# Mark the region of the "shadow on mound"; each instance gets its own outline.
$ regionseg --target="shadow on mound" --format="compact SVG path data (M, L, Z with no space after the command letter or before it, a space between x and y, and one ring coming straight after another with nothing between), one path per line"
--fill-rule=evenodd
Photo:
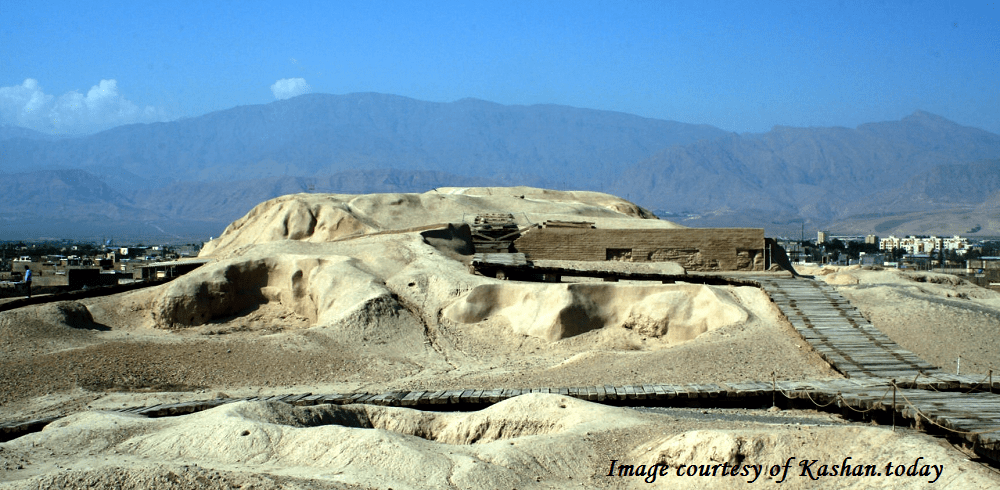
M327 405L298 407L279 402L244 403L233 407L234 413L253 422L286 425L300 428L333 425L358 429L380 429L446 444L461 445L478 444L529 436L563 432L584 424L616 416L601 412L617 411L621 409L591 404L572 398L548 394L529 394L509 399L477 412L460 413L448 412L426 412L405 408L368 405Z
M773 238L765 238L765 248L770 251L770 259L772 267L776 266L782 270L789 272L794 276L799 277L813 277L811 276L802 276L794 269L786 252Z
M63 322L68 326L72 328L105 331L112 330L106 325L95 322L90 312L86 306L77 302L64 302L56 305L55 307Z

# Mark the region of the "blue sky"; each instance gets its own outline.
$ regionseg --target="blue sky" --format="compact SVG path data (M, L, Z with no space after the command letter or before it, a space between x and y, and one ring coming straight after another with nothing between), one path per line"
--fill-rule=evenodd
M0 8L0 122L52 132L75 133L92 131L124 123L175 119L248 104L257 104L308 91L324 93L381 92L444 103L470 97L506 104L550 103L625 112L655 118L710 124L733 132L764 132L775 126L854 126L867 122L899 119L919 109L1000 134L1000 13L998 2L840 2L811 6L804 2L632 1L364 2L45 2L2 0Z

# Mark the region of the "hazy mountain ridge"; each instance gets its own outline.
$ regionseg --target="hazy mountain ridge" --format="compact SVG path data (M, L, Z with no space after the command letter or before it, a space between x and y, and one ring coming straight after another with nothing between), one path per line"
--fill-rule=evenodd
M906 198L932 205L964 204L973 205L986 201L1000 192L1000 159L991 159L965 164L945 165L937 166L908 180L893 197L900 200Z
M30 129L6 124L0 124L0 141L4 141L14 139L41 140L47 140L47 141L59 139L62 137L60 136L47 134Z
M176 182L157 189L135 188L122 189L107 185L102 178L83 170L49 170L3 175L7 191L0 198L0 239L22 239L34 233L52 237L88 237L103 236L195 239L200 236L217 235L231 222L242 216L262 201L283 195L304 192L347 193L351 194L421 192L434 188L454 185L471 187L505 185L503 180L465 177L439 172L383 170L349 171L323 177L280 177L218 182Z
M341 193L420 192L436 187L514 185L605 191L670 214L671 218L689 226L763 226L780 234L805 224L819 229L831 225L901 232L911 220L923 220L923 230L955 209L963 214L955 220L994 222L1000 179L1000 136L919 111L898 121L863 124L857 127L798 128L778 126L763 134L734 134L715 128L556 105L508 106L472 99L440 104L382 94L308 95L262 105L244 106L174 122L122 126L90 136L49 140L28 135L1 141L0 175L17 186L5 195L0 216L10 222L67 220L70 227L81 230L114 219L127 229L131 220L165 224L161 228L190 226L219 230L261 201L283 194L308 191ZM0 127L0 136L19 132Z
M0 197L0 216L7 218L25 218L44 219L54 211L64 211L74 214L97 212L106 213L110 216L131 209L137 210L129 198L106 184L94 175L82 170L48 170L34 172L5 175L3 180L4 184L4 191Z
M627 170L610 189L616 193L630 192L634 200L649 207L684 212L701 212L723 208L783 211L814 219L842 218L858 212L869 212L873 202L887 203L893 200L883 196L921 192L930 200L940 199L950 186L942 182L970 171L967 162L1000 156L1000 136L973 128L964 127L930 114L919 112L900 121L861 125L857 129L837 128L797 128L777 127L768 133L732 136L665 149L655 156ZM988 195L992 179L961 178L962 184L978 191L966 194L966 201ZM977 170L989 170L989 162L978 165Z
M262 201L287 194L308 192L355 194L423 192L430 189L452 185L476 187L498 185L500 181L489 179L463 177L441 172L409 171L383 169L368 171L349 171L321 177L292 177L288 176L225 182L183 182L171 184L152 193L137 192L134 198L139 205L173 219L190 219L197 216L205 216L225 225L242 216Z
M175 122L124 126L86 137L41 144L19 138L6 145L12 171L73 167L84 168L113 165L138 175L168 164L176 181L211 181L291 175L307 177L332 174L346 170L388 169L457 172L473 177L529 173L554 181L571 172L579 172L578 180L597 183L611 177L618 166L632 164L665 147L723 135L724 131L713 127L649 119L621 113L557 106L507 106L471 99L450 103L432 103L396 96L376 94L325 95L311 94L263 105L245 106Z

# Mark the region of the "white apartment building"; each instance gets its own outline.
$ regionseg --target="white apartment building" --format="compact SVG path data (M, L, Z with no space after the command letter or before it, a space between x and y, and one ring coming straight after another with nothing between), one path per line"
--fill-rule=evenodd
M895 248L900 248L906 251L907 254L927 254L933 252L937 252L943 249L955 252L960 255L964 255L968 248L968 240L958 235L949 238L945 238L933 236L927 237L918 237L910 236L905 238L901 238L890 235L889 237L879 240L879 248L883 251L890 251Z

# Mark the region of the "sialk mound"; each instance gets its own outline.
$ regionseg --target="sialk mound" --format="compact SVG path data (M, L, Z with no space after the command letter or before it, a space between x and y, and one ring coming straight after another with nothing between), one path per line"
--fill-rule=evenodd
M5 421L72 413L40 432L0 445L0 482L14 488L60 487L191 488L239 486L263 488L557 488L580 485L616 488L647 485L640 478L605 477L610 459L635 465L686 464L696 460L766 462L792 455L912 461L918 453L947 467L938 484L979 485L991 476L922 435L851 426L824 418L823 427L791 427L786 424L678 420L554 396L521 396L476 413L450 414L381 407L291 407L279 404L239 403L184 417L153 419L99 410L199 399L286 393L721 382L772 379L819 379L838 376L793 330L768 297L759 288L623 282L526 283L469 274L471 247L467 222L481 213L512 213L522 225L550 220L585 221L618 228L677 227L624 200L604 194L520 188L454 189L415 194L285 196L260 204L202 249L209 263L169 283L114 296L28 307L0 313L0 413ZM888 332L900 343L931 360L953 355L936 342L906 344L912 331L934 338L928 327L938 313L954 320L980 314L982 328L968 334L967 346L996 336L985 327L997 310L993 298L957 285L856 271L831 272L827 275L881 327L891 331L894 315L922 325ZM927 477L863 482L877 488L927 485ZM716 480L675 478L656 484L704 488ZM879 301L905 296L923 319ZM895 448L874 454L871 439ZM787 486L803 489L816 482L796 479ZM689 452L717 445L719 454ZM993 363L986 352L969 362Z

